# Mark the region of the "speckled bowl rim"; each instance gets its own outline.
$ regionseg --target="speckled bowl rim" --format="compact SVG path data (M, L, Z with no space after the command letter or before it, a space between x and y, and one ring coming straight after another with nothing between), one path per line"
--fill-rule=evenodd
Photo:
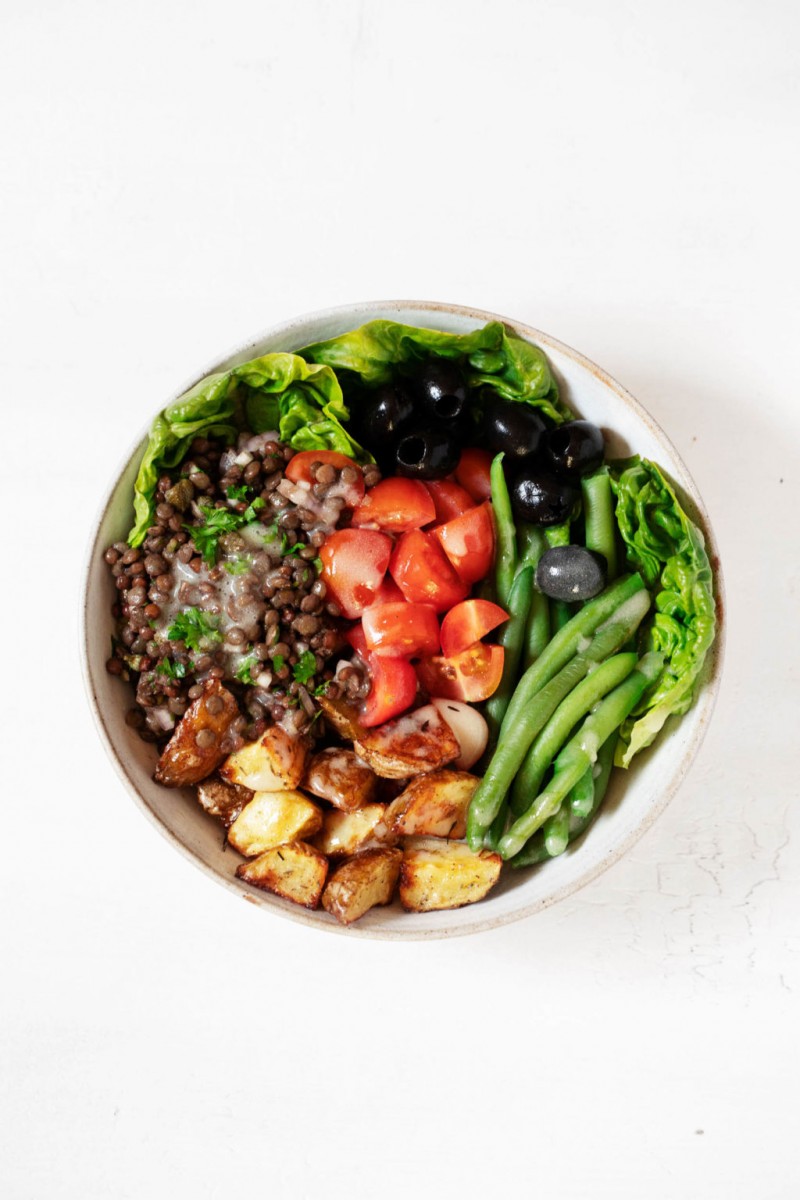
M681 786L698 753L710 723L721 682L725 644L725 592L719 550L708 513L692 477L669 437L639 401L598 365L568 345L536 328L482 309L434 301L396 300L346 304L306 313L275 324L214 359L174 392L163 408L232 357L246 355L267 338L284 335L290 340L293 331L309 322L352 316L354 328L377 315L390 320L392 314L409 309L454 315L481 322L500 321L518 336L567 356L616 394L669 450L682 472L681 487L691 500L703 529L709 558L713 563L718 620L717 633L704 668L704 686L696 701L697 725L676 772L657 800L651 804L640 821L608 854L564 885L544 897L506 913L483 919L479 916L480 905L452 911L456 913L475 912L477 918L438 930L415 930L412 916L395 929L348 926L320 920L319 913L296 906L261 905L237 878L226 876L201 860L151 809L129 774L99 707L89 664L88 600L91 568L99 549L100 530L121 476L149 430L150 422L142 428L118 466L101 502L89 536L83 572L80 642L81 668L89 704L105 750L120 779L147 818L169 842L204 873L236 895L272 913L322 932L378 940L423 941L485 932L532 916L582 889L624 856L656 821Z

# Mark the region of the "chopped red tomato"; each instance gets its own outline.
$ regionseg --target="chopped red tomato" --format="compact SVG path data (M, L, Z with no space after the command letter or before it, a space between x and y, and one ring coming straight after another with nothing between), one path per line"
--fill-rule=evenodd
M508 614L498 605L484 599L468 599L458 604L445 615L441 628L441 643L443 655L447 657L458 655L469 648L498 626L508 619Z
M428 655L436 654L440 646L439 625L435 611L430 605L412 604L400 599L400 601L373 605L366 610L362 618L362 624L368 649L382 657L409 657L421 654Z
M462 453L455 471L455 479L469 494L478 503L490 499L491 495L490 474L492 455L488 451L477 448L467 448Z
M421 660L417 667L418 676L422 685L432 697L436 697L475 703L489 698L497 688L501 680L504 660L504 649L499 646L478 642L459 654L448 657L433 657Z
M346 618L353 619L360 617L365 609L374 602L384 580L392 552L392 541L387 535L377 531L347 529L334 532L327 537L319 552L322 565L320 576L328 589L331 598L339 607Z
M381 481L368 492L352 515L352 526L374 526L387 532L398 533L420 528L434 520L437 514L434 501L424 484L417 480L398 477L391 477Z
M435 507L435 519L437 523L444 523L456 517L474 506L474 501L468 492L456 482L448 479L425 481L425 486L433 500Z
M375 595L373 605L392 603L404 600L403 594L391 576L387 574Z
M285 468L285 477L294 482L315 483L310 470L313 464L327 464L340 471L347 467L353 468L358 475L352 480L335 485L334 495L346 495L349 504L355 506L364 495L365 489L362 468L353 460L342 453L325 450L315 450L313 451L302 451L294 455Z
M468 586L460 579L441 548L440 544L432 534L415 530L403 534L395 546L389 568L405 599L411 603L432 605L436 612L446 611L468 595Z
M437 526L431 531L440 543L445 553L461 579L469 585L484 578L491 568L494 556L495 531L491 504L485 503L471 509L443 525Z
M417 677L413 666L406 659L382 657L368 650L362 626L358 625L349 630L346 638L368 666L371 683L370 690L359 712L359 720L364 727L371 728L382 724L407 710L414 702L417 690Z

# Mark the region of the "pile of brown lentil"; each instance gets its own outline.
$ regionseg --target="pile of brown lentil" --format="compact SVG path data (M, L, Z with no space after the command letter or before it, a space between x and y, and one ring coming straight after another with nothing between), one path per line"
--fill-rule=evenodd
M338 606L326 598L326 585L318 576L318 551L331 529L347 525L358 498L357 468L312 464L312 483L302 488L283 473L295 452L272 436L243 433L234 447L204 438L195 439L183 464L158 479L153 520L141 548L117 541L104 552L118 592L113 611L117 629L113 654L106 664L110 673L134 681L136 702L126 718L145 741L165 741L208 677L224 680L239 702L241 715L231 731L239 743L257 738L272 721L298 732L322 732L317 696L364 695L370 684L357 665L334 678L334 655L349 657ZM211 509L223 509L221 531L209 561L206 542L194 531L207 527ZM188 613L197 624L183 639L174 620ZM250 532L264 528L262 538L245 537L228 514L237 514ZM371 487L381 478L376 467L364 470L364 483Z

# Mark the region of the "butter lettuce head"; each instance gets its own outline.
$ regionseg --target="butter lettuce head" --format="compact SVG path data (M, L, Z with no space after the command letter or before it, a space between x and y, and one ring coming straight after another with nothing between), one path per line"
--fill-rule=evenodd
M611 468L612 486L616 496L616 516L629 564L640 573L654 597L654 616L643 630L641 651L658 651L665 658L661 673L622 728L616 758L618 765L627 767L638 752L652 743L670 716L683 714L691 706L704 661L715 636L715 607L712 572L702 534L683 509L673 489L657 465L647 460L636 458Z

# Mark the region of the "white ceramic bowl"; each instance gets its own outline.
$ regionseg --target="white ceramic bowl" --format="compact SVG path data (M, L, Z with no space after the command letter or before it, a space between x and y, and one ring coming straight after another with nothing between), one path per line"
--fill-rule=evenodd
M686 775L708 725L720 679L723 641L722 627L708 658L696 704L680 721L670 723L652 749L639 757L628 772L615 771L601 814L588 833L559 858L527 871L505 870L498 885L482 903L457 910L408 915L397 906L374 909L346 931L322 910L311 912L240 882L234 875L239 856L223 849L222 826L202 811L190 788L177 793L157 785L151 780L157 751L139 739L123 720L131 698L126 686L105 671L112 625L113 586L102 556L107 544L124 538L130 526L133 483L145 442L141 434L115 476L101 509L91 541L85 581L83 648L87 690L103 743L126 787L147 816L167 838L213 878L252 903L302 923L353 936L410 939L445 937L493 928L536 912L582 887L624 854L659 815ZM433 303L400 301L351 305L296 318L273 328L207 367L180 389L176 396L210 372L224 370L268 351L296 349L351 329L378 317L454 332L466 332L492 319L502 319L514 333L543 347L559 381L565 401L575 413L603 427L611 458L637 452L658 462L671 476L687 509L704 530L715 567L718 596L722 601L722 582L713 533L697 489L672 444L642 406L602 370L570 348L539 331L484 311Z

